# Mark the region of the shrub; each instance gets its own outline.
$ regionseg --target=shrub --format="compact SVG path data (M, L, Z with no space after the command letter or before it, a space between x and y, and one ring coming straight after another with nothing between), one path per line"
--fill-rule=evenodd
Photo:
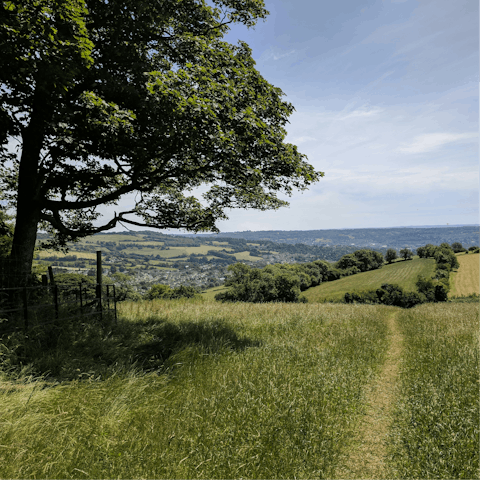
M170 286L162 284L157 284L155 285L154 285L149 289L145 295L145 298L149 300L158 299L165 299L172 298L172 294L173 292Z
M451 244L451 247L454 253L457 253L466 251L466 249L464 248L460 242L455 242Z
M356 292L346 293L344 297L345 303L379 304L394 306L398 306L404 308L411 308L425 302L426 298L423 294L416 292L404 292L402 288L398 285L384 283L379 289L360 292Z
M344 299L346 303L353 303L372 304L376 304L380 303L377 295L375 290L369 290L367 291L359 292L345 293Z

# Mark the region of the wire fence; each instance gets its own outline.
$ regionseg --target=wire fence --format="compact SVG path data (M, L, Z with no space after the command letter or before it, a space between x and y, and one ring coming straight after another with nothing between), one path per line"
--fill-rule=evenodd
M81 283L76 285L53 284L49 285L0 288L0 335L18 331L28 332L33 327L50 325L60 320L74 319L85 320L91 318L100 322L113 320L117 322L116 297L115 285L96 285Z
M77 319L82 323L91 318L96 321L105 322L112 320L117 321L116 298L115 285L102 283L102 251L97 251L96 271L96 284L85 281L78 283L58 283L55 279L53 268L48 266L48 275L42 275L42 286L36 274L24 274L31 268L23 268L19 261L14 261L10 258L0 258L0 335L17 331L27 332L34 327L50 325L59 321Z

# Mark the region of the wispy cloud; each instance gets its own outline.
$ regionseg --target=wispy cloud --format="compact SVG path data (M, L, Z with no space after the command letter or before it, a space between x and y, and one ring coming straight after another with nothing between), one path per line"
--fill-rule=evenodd
M468 132L466 133L433 133L416 136L412 142L405 144L397 149L400 153L415 154L420 154L433 151L439 149L447 144L465 142L478 141L478 132Z
M364 119L367 117L372 117L378 115L382 113L383 109L376 107L368 109L364 107L364 108L355 109L349 113L342 115L338 118L339 120L343 121L351 119L360 118Z
M265 51L262 55L260 59L262 61L273 59L275 61L277 61L281 59L292 55L296 53L296 49L291 49L287 51L283 51L276 48L274 49L269 48L266 52Z

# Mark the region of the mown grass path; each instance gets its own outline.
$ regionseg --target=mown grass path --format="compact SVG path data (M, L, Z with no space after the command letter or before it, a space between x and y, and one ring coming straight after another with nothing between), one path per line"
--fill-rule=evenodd
M390 343L385 362L374 382L370 385L367 397L367 409L359 425L356 436L349 451L345 454L345 459L339 463L339 467L336 472L335 479L380 479L388 477L386 465L387 451L387 437L390 429L396 396L401 356L403 348L403 337L399 331L397 324L399 309L390 314L387 321L390 332Z

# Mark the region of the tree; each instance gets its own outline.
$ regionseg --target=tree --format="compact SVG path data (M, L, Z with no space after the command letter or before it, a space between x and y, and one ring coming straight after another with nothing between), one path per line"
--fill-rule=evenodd
M356 267L360 272L360 267L361 263L360 262L354 254L355 253L350 253L352 254L347 254L341 257L342 258L335 263L336 268L344 270Z
M11 222L11 218L0 205L0 258L4 258L8 256L11 250L13 235L14 228Z
M173 291L170 286L162 284L154 284L148 291L145 295L144 298L151 300L158 299L168 299L172 298Z
M454 269L459 268L459 263L457 258L452 249L448 245L448 249L447 247L440 248L440 246L434 256L435 260L437 264L437 268L442 265L448 265L450 269Z
M400 256L405 260L407 260L412 259L413 255L413 253L410 249L406 248L400 250Z
M363 272L366 271L379 268L382 266L384 261L383 256L380 252L366 249L361 249L349 254L345 255L336 263L336 267L343 270L349 270L351 269Z
M246 302L260 303L265 302L296 302L305 301L300 297L301 289L301 275L304 275L295 266L273 265L269 265L261 269L252 268L243 264L238 263L228 267L230 275L225 284L229 289L216 295L215 299L219 301L235 302L239 301Z
M64 0L54 3L43 0L13 0L2 3L0 29L1 54L0 59L0 160L2 188L17 214L10 258L26 276L30 271L38 226L54 235L52 245L61 246L72 240L110 229L119 224L164 228L180 228L192 231L217 231L216 221L227 218L226 209L234 208L276 209L288 203L278 197L279 192L291 195L294 189L304 190L324 174L316 172L294 145L285 142L285 126L294 107L282 99L282 91L268 83L255 68L249 47L243 41L233 46L222 40L233 22L249 27L268 15L262 0L212 0L212 7L203 0L164 1L154 0ZM136 194L133 206L103 221L98 210L104 205L113 205L128 194ZM13 139L19 139L19 157L8 150L7 145Z
M359 267L362 272L380 268L384 264L384 259L382 254L373 250L363 249L354 252L354 255L360 264Z
M451 244L451 247L454 253L457 253L466 251L466 250L460 242L455 242Z
M391 248L387 250L385 258L388 263L391 264L396 258L397 260L397 253L395 249L394 249Z

